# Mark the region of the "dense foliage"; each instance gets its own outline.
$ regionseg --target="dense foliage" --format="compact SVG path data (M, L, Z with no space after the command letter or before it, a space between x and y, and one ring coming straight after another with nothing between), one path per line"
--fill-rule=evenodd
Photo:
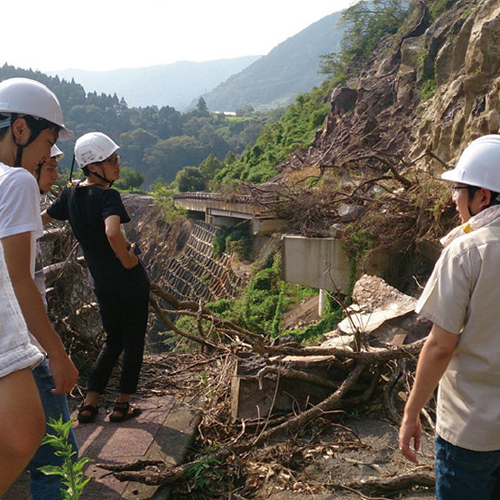
M285 161L294 150L312 146L317 130L321 127L330 107L327 97L331 87L330 82L326 81L319 87L315 88L309 93L298 95L295 103L288 107L280 119L264 128L254 145L247 147L241 156L231 163L227 162L215 177L215 182L222 184L232 181L248 181L258 184L266 181L276 174L276 166Z
M346 75L357 73L366 62L382 39L389 35L395 34L407 19L410 0L362 0L343 11L341 21L345 31L342 39L340 52L323 55L322 73L332 75L339 80Z
M87 93L80 84L49 76L37 71L19 69L5 64L0 70L0 81L12 77L25 77L34 79L43 83L56 93L61 103L66 125L74 131L77 137L91 131L103 131L121 145L122 166L130 168L143 175L147 186L160 177L167 182L173 181L178 171L187 166L197 166L211 154L222 161L229 153L240 154L246 146L254 143L263 127L278 116L272 113L257 113L250 107L237 112L237 116L211 113L201 97L195 108L183 114L168 106L161 107L153 106L142 108L129 108L123 98L94 92ZM60 143L60 147L66 155L62 162L62 169L69 170L74 142Z

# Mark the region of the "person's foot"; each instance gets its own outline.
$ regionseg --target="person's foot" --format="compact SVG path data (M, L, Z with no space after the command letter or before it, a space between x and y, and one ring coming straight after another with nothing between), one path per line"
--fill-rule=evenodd
M122 422L135 417L139 416L142 412L141 408L131 406L128 402L117 402L114 408L112 413L110 414L109 419L112 422Z
M83 405L78 409L78 413L77 418L80 423L90 423L94 421L98 413L98 406L87 404L88 405Z

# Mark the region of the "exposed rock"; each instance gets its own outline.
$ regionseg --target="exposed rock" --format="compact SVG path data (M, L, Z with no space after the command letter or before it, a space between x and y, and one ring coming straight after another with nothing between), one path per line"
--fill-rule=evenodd
M331 108L333 113L342 114L354 108L357 98L358 94L356 90L354 89L343 87L337 87L332 91L331 104Z
M324 335L330 339L340 336L344 345L346 341L346 335L354 336L357 331L364 333L369 343L374 346L391 345L399 345L405 343L410 343L426 336L430 330L430 322L424 318L417 315L414 311L417 301L416 299L402 293L395 288L388 285L383 279L373 276L364 275L355 284L352 295L354 303L347 311L348 317L338 324L337 330Z
M367 208L362 206L356 205L349 205L344 203L340 203L338 207L337 211L340 218L340 222L348 222L356 220L364 213L366 212Z

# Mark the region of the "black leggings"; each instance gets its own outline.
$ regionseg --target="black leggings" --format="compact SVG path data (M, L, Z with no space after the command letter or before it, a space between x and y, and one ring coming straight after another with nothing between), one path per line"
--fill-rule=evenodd
M126 394L134 394L137 390L139 376L142 364L149 303L149 284L144 284L133 289L111 290L95 289L101 316L106 335L105 342L91 373L88 384L88 390L103 393L106 387L113 369L123 350L123 361L118 392Z

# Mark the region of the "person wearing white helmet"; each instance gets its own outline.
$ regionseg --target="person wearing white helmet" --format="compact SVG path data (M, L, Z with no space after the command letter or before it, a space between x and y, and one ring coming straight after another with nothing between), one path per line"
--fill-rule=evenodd
M60 477L56 475L48 476L39 470L40 466L51 465L56 466L61 464L61 459L57 456L55 448L48 443L39 447L27 468L30 473L30 479L32 494L30 498L39 500L53 498L60 498L60 490L64 487ZM53 385L50 369L46 358L33 371L44 409L46 421L52 419L59 420L61 417L64 423L68 422L71 418L65 394L53 394L51 390ZM35 176L41 195L48 193L58 178L57 166L64 154L55 144L50 151L50 157L40 163L35 172ZM47 309L45 278L40 244L37 241L34 280L46 308ZM78 461L78 446L74 431L71 427L67 439L75 453L72 457L73 462Z
M60 105L55 95L44 85L26 78L11 78L0 83L0 239L9 275L18 302L31 336L31 343L47 354L51 374L49 391L55 395L66 395L74 386L78 376L78 371L70 359L59 336L50 324L42 299L34 281L34 269L36 249L36 241L43 233L40 216L38 187L34 175L38 165L49 157L51 148L58 138L71 138L71 132L64 126ZM11 476L11 470L17 469L19 460L0 451L0 482ZM23 426L20 443L27 442L38 427L22 423L30 415L25 412L14 415L17 420L16 425ZM32 498L54 499L61 498L59 491L44 495L45 476L40 484L31 482ZM2 410L10 409L10 403L7 399L2 404ZM2 424L0 433L4 431L4 418ZM25 462L34 454L35 448Z
M57 145L51 147L50 158L41 162L35 172L35 177L37 181L40 192L40 195L45 195L50 191L54 183L58 180L59 176L57 169L58 167L58 162L64 157L64 153L59 149ZM37 242L37 252L35 266L35 272L34 279L46 307L47 307L46 297L45 276L43 269L43 265L40 245Z
M111 138L100 132L92 132L80 137L75 144L74 157L86 176L84 182L75 182L64 189L59 197L42 215L44 223L51 219L68 220L81 247L93 280L93 284L106 334L104 345L89 377L87 394L78 414L79 423L93 422L98 414L98 402L100 394L104 392L113 369L123 351L123 360L117 402L108 419L113 422L120 422L139 415L140 409L130 405L130 396L136 392L143 356L145 332L147 324L149 297L149 277L142 263L138 257L136 245L127 240L121 230L121 224L130 221L119 193L110 187L120 174L120 162L117 153L119 147Z
M400 448L404 456L416 463L421 440L420 412L439 384L437 407L435 468L436 472L436 496L438 500L483 500L500 498L500 354L499 339L500 309L498 305L500 292L500 135L487 135L474 140L463 152L455 168L442 174L444 180L451 182L452 195L461 223L441 240L445 247L433 270L415 310L432 321L432 329L419 357L415 381L406 405L399 435Z
M57 169L58 167L58 162L64 157L64 153L55 145L51 148L50 157L48 158L40 164L35 173L35 177L40 189L40 194L44 194L49 192L54 183L58 180L59 176Z

